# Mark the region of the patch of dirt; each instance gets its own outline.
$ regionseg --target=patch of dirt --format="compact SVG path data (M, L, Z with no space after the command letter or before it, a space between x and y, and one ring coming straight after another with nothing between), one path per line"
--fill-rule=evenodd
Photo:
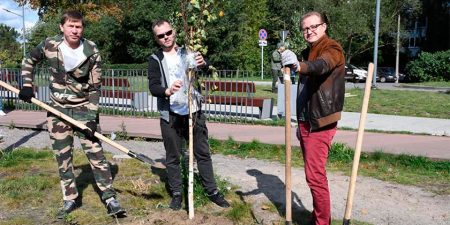
M219 225L233 225L234 223L230 220L226 218L217 216L207 215L200 213L196 213L193 219L189 219L189 217L186 211L179 211L166 210L158 212L148 215L147 215L145 219L140 219L130 222L120 223L126 225L140 225L144 224L153 225L211 225L215 224Z
M425 224L446 225L450 224L450 194L437 195L419 187L389 183L373 178L358 176L351 218L357 220L379 225L405 225L421 225ZM215 172L226 179L231 183L239 185L244 199L253 205L253 212L257 221L263 221L270 224L277 221L285 216L285 205L284 164L253 159L241 159L229 156L215 155L213 159ZM292 205L293 221L302 223L309 218L312 207L312 200L310 190L306 182L303 168L292 168L292 191L293 201ZM332 218L339 219L344 217L349 181L349 177L338 173L328 173L328 179L330 187ZM271 213L267 210L261 210L261 206L268 203L273 204L276 208L276 212Z

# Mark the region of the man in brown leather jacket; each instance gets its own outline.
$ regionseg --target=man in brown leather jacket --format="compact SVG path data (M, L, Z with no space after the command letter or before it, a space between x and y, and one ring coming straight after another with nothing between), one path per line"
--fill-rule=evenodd
M297 131L297 137L299 138L304 160L306 179L311 191L313 199L313 208L312 216L313 224L319 225L331 223L331 212L329 188L326 173L326 166L328 155L332 140L336 132L337 122L341 117L341 112L343 108L345 89L345 60L342 47L336 41L329 38L326 33L327 26L327 22L322 14L314 11L305 14L301 19L301 28L304 38L310 46L302 53L302 58L306 61L298 62L292 59L287 52L282 54L282 65L287 66L292 65L293 69L298 71L300 75L297 96L297 118L299 122L299 127Z

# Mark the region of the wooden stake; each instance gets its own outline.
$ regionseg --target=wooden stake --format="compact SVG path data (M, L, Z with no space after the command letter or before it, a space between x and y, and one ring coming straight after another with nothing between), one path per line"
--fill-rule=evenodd
M285 198L286 204L286 224L292 224L292 202L291 179L291 88L290 69L289 67L285 67L283 72L284 76L285 96L285 186L286 200Z
M193 154L194 156L193 149L193 117L192 119L193 111L193 105L192 88L193 69L189 69L188 74L189 85L188 88L188 94L189 116L189 166L188 171L189 169L188 186L188 201L189 219L193 219L194 217L194 206L193 187L194 183L193 162Z
M352 168L351 178L349 184L346 207L343 222L344 225L350 225L350 220L353 201L354 192L355 192L356 181L361 151L365 126L365 121L367 116L368 106L370 96L371 86L372 77L373 77L374 64L370 62L368 69L368 75L366 79L365 87L365 91L363 101L358 130L356 146L355 151Z

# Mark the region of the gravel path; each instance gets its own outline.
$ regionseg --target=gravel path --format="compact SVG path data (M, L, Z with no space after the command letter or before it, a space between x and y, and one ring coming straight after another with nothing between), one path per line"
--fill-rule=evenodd
M450 224L450 195L436 195L416 187L388 183L375 179L363 177L359 177L357 183L355 197L353 205L352 218L374 224L399 224L419 225L427 224L446 225ZM231 156L213 155L215 173L227 179L230 183L241 186L240 190L246 201L252 204L255 216L258 221L265 224L270 224L270 221L279 220L284 213L283 205L285 196L284 189L284 166L278 163L264 161L253 159L241 159ZM0 144L0 149L13 148L19 146L27 146L39 149L49 147L50 140L46 131L10 129L0 126L0 132L4 137L4 142ZM300 212L313 209L309 190L305 182L304 171L300 168L294 168L292 172L293 198L294 196L293 211L294 222ZM332 200L332 217L338 219L343 217L345 207L349 177L336 173L329 173L329 178ZM163 160L164 156L163 146L161 142L146 142L129 141L125 142L119 142L133 151L143 153L156 160ZM274 204L280 211L275 213L265 209L269 203ZM116 154L122 153L105 145L105 149ZM81 148L77 140L75 147Z

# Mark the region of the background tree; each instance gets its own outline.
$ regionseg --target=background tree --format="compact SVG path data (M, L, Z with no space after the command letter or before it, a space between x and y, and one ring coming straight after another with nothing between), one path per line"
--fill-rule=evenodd
M52 4L56 1L37 1L33 7L38 8L42 19L33 30L29 41L32 48L47 37L59 34L59 22L60 14L67 9L73 9L80 10L84 14L86 22L85 33L85 37L96 42L100 50L105 63L141 63L145 62L150 54L155 48L151 26L151 22L158 18L168 18L174 10L170 5L175 5L176 1L146 1L134 0L123 3L119 1L102 1L97 4L89 3L81 3L70 1L62 1L61 4Z
M214 23L210 25L211 34L206 42L211 48L209 52L209 60L219 69L237 69L258 71L260 64L260 48L257 43L259 39L258 34L259 29L266 28L266 23L268 15L267 0L235 0L233 1L225 1L223 5L224 16L219 19Z
M288 48L299 54L302 49L306 48L306 43L300 30L300 18L306 12L305 6L301 4L297 1L284 1L282 2L274 0L269 0L268 3L269 15L268 19L269 41L272 52L275 49L277 44L282 41L282 37L280 35L280 31L285 30L289 31L286 41Z
M300 17L307 11L314 10L325 12L329 19L329 35L341 43L345 51L347 61L360 65L365 65L373 59L375 8L375 1L369 0L286 0L282 1L268 0L242 0L224 1L220 0L221 4L215 6L205 13L219 17L214 22L204 25L204 31L208 33L207 39L203 40L204 46L208 46L207 57L213 65L220 69L237 69L258 71L260 66L260 48L258 44L258 30L264 28L269 32L268 45L265 49L265 70L269 71L269 54L281 39L278 31L289 30L288 42L292 50L298 53L306 47L300 28ZM28 46L34 46L46 36L52 36L59 33L58 22L60 13L67 9L77 9L83 12L88 22L85 32L86 37L96 42L103 55L105 62L116 64L121 63L145 63L149 55L157 48L153 40L151 24L154 20L175 18L177 12L180 8L180 1L171 0L165 1L160 0L148 1L137 0L123 1L116 0L94 1L81 0L77 1L65 0L29 0L32 7L38 9L41 16L41 22L33 29ZM382 64L395 53L395 36L397 28L397 15L402 14L402 24L409 24L421 10L421 0L400 0L398 1L381 1L381 13L379 53L379 63ZM198 0L191 0L190 2L202 2ZM15 0L20 3L24 0Z
M147 62L148 58L158 47L154 40L151 26L154 21L158 19L164 19L168 20L172 17L178 6L179 1L169 0L161 0L149 1L133 0L131 4L131 9L125 11L124 18L120 32L117 36L116 41L120 43L120 48L127 51L126 52L117 54L114 56L112 61L116 63L140 63Z
M122 9L127 9L128 7L129 1L109 0L96 1L72 0L28 0L28 2L32 9L38 10L39 17L45 21L49 18L53 18L59 16L63 10L69 10L67 9L77 10L81 11L87 21L96 21L100 20L104 16L111 16L119 19L123 18L123 13ZM20 4L23 4L26 0L14 0Z
M356 55L360 60L356 63L365 65L372 60L372 52L374 44L375 16L375 1L363 0L332 1L326 0L299 0L296 4L301 6L301 8L290 6L295 9L293 14L289 17L294 21L300 18L303 13L313 10L323 12L328 19L328 34L342 45L345 51L347 61L350 62ZM379 34L380 38L379 46L381 49L385 46L395 46L395 35L397 28L397 15L408 12L416 12L421 10L421 5L420 0L401 0L397 1L381 1L381 17ZM288 27L288 30L293 30L290 35L298 38L302 34L296 34L300 31L294 26L299 26L299 22L296 23L287 23L294 27ZM298 39L295 43L299 43L299 47L303 45ZM294 13L299 12L299 14Z
M22 51L20 51L20 44L17 40L17 39L20 35L15 29L4 24L0 24L0 59L2 62L2 67L9 67L14 66L19 62L20 62L22 58Z

